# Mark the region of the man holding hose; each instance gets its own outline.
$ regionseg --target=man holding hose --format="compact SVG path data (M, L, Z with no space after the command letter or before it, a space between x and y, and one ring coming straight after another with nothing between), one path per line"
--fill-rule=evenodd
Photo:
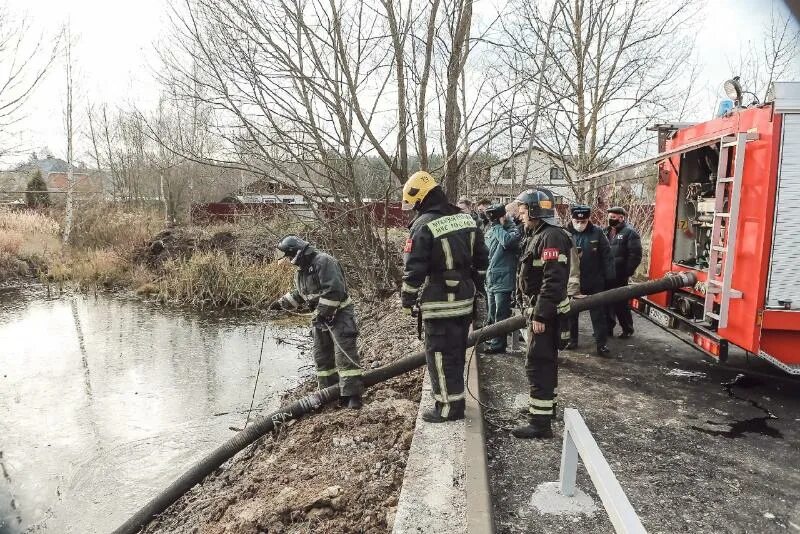
M277 246L278 251L297 268L294 290L281 297L271 308L293 310L303 307L317 312L312 320L313 350L319 388L324 388L338 383L340 388L340 405L358 410L362 405L361 396L363 392L362 372L357 349L358 330L352 301L349 297L344 273L338 261L330 255L318 250L306 241L294 235L290 235L283 238Z

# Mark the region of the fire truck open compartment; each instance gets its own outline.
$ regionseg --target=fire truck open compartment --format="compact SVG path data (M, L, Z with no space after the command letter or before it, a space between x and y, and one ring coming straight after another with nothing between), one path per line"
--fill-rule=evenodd
M718 146L706 146L681 154L678 176L678 196L674 242L673 257L674 262L686 267L703 271L708 269L712 227L719 152Z

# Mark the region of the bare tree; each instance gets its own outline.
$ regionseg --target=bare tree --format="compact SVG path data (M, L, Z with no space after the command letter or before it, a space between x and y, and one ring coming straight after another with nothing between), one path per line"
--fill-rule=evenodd
M63 233L63 243L68 244L73 224L74 214L74 190L75 184L73 158L73 91L74 87L72 55L72 43L70 27L67 25L66 36L65 61L65 86L66 90L65 111L65 128L67 148L67 186L65 219Z
M537 110L543 123L543 131L527 131L525 136L535 136L537 144L560 156L581 175L604 169L642 149L647 139L643 134L644 126L669 113L677 106L682 94L676 87L675 73L690 53L690 20L696 9L686 0L668 3L651 0L554 0L560 9L554 19L543 14L538 3L514 2L506 24L508 40L526 70L543 75L545 93ZM548 66L538 64L542 49L551 60ZM581 197L583 190L577 184L573 187L577 198Z
M6 137L22 117L23 108L43 78L57 56L60 43L60 36L55 36L47 46L41 35L33 35L29 19L14 17L2 4L0 6L0 156L17 147Z
M412 1L294 0L266 3L254 0L188 0L173 12L174 39L160 49L167 74L162 81L179 100L199 102L215 119L208 125L220 146L201 155L192 146L177 147L166 139L158 140L189 160L229 167L267 178L311 200L312 224L357 265L376 267L362 270L370 287L392 286L387 277L396 272L394 248L361 202L368 190L389 200L407 176L412 160L441 175L449 195L455 196L469 155L491 138L496 128L486 105L503 92L482 90L489 82L476 82L470 93L470 101L459 99L459 88L473 80L463 74L470 54L472 0ZM444 137L440 169L430 169L429 141ZM418 20L428 20L421 38L413 33Z
M770 22L763 27L761 40L757 42L749 42L739 53L738 59L734 61L729 59L728 64L732 73L738 74L744 89L751 93L754 100L762 102L769 100L773 82L786 79L800 74L800 32L795 21L788 16L782 16L773 8L770 12Z

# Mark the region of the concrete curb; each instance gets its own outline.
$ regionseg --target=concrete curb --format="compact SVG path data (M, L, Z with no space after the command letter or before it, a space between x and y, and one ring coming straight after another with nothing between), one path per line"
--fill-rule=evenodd
M493 511L489 482L486 447L485 423L480 402L481 396L479 384L479 357L478 352L473 350L469 360L469 364L467 372L467 384L465 430L466 496L467 534L494 534L495 530Z
M446 533L467 533L465 478L465 421L455 421L438 424L425 423L421 418L422 412L433 408L434 403L431 393L430 379L426 369L422 390L419 409L405 470L402 487L392 530L393 534Z

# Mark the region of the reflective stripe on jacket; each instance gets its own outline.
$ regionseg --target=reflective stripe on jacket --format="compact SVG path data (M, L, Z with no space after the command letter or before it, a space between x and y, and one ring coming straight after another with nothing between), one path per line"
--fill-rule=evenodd
M353 304L348 295L347 285L343 271L337 260L328 254L318 251L312 247L308 247L298 262L299 267L295 275L295 289L282 297L281 303L285 308L294 309L305 305L312 310L316 310L322 316L327 317L333 315L337 309Z
M570 276L571 257L574 249L573 243L568 233L562 228L541 223L535 230L527 230L526 247L520 259L518 277L518 287L520 292L533 307L533 319L542 322L553 319L558 315L569 311L569 302L567 291L567 286Z
M445 215L435 209L421 214L413 221L404 252L404 271L401 295L404 307L410 307L418 300L423 319L459 317L472 314L476 277L485 274L488 261L488 254L483 237L471 215L461 213Z

